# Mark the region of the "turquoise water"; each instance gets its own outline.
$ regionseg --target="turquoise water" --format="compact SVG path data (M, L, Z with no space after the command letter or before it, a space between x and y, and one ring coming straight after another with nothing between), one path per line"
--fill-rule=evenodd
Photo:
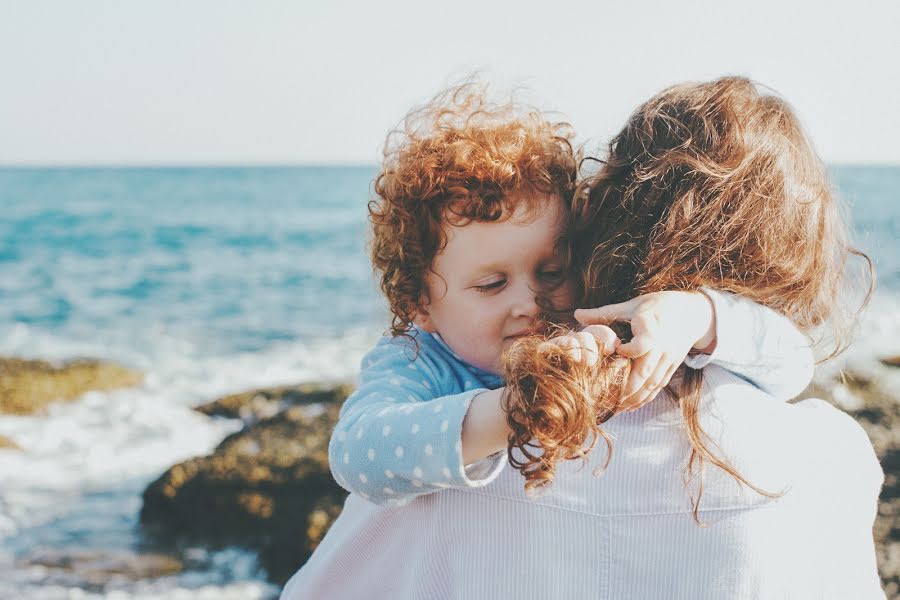
M144 384L127 390L88 393L79 401L53 406L47 415L17 417L0 415L0 432L24 450L0 453L0 598L45 599L78 598L269 598L278 591L266 585L252 555L238 550L212 553L182 575L158 580L113 584L90 596L64 574L37 571L21 566L43 549L129 551L142 544L137 519L143 488L174 463L209 452L240 423L201 416L190 408L228 393L262 386L353 377L361 356L388 323L365 252L367 233L366 207L375 167L329 168L0 169L0 354L62 360L83 356L112 359L143 371ZM859 337L865 359L900 352L900 168L835 167L832 174L841 196L850 202L857 242L875 259L880 289Z
M365 255L366 209L374 167L342 168L4 169L0 175L0 330L17 323L67 336L104 335L117 343L122 334L153 328L212 351L258 350L273 342L339 334L348 327L372 325L383 320L383 311ZM837 168L832 170L839 193L851 203L859 241L877 260L882 289L900 289L900 168Z
M853 223L856 243L874 259L876 267L879 289L886 294L894 295L900 291L900 167L836 167L831 170L833 180L840 198L849 205Z
M351 324L369 323L380 317L379 306L364 253L365 209L373 168L291 169L60 169L0 170L0 295L0 328L16 323L72 335L108 335L117 340L121 333L154 327L211 350L257 350L275 341L337 334Z

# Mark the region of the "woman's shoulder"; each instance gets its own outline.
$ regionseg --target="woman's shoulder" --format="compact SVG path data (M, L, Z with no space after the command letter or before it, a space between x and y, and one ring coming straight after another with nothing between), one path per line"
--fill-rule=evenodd
M732 374L707 367L706 400L709 404L703 420L704 427L721 445L733 462L765 480L768 473L777 473L798 484L804 483L818 489L870 497L881 489L884 475L867 434L860 424L849 415L822 399L812 398L789 403L777 399Z
M868 436L862 426L851 416L823 399L815 398L808 398L786 405L794 416L802 424L803 430L808 432L823 446L848 455L857 455L864 457L874 456L874 450Z
M796 415L804 440L810 447L809 460L815 462L823 467L824 477L841 478L845 484L858 486L860 491L880 490L884 480L884 473L875 453L874 448L864 428L851 416L822 399L810 398L788 405Z

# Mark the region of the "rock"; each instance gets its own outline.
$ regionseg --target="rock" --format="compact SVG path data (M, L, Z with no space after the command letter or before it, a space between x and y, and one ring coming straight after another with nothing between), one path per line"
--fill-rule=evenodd
M331 401L323 409L308 405L326 397L319 391L291 400L295 405L275 416L264 419L226 438L210 456L195 458L172 467L144 491L141 523L152 537L178 543L206 543L214 546L232 544L256 549L271 579L281 585L305 562L340 511L347 493L334 482L328 464L327 445L341 405L349 390L342 387L330 392Z
M879 510L874 527L874 533L880 573L884 590L888 598L900 597L900 394L895 390L888 390L875 379L851 372L838 379L812 384L799 398L817 397L831 402L855 418L868 434L885 474L885 481L879 500Z
M142 375L113 363L86 359L71 361L57 367L46 361L14 358L0 358L0 413L23 414L31 414L43 410L50 402L71 400L90 390L108 390L136 385L142 381Z
M900 367L900 355L897 356L882 358L880 362L886 366L893 367Z
M179 559L171 555L152 553L137 553L125 551L84 550L72 549L70 550L39 550L30 557L20 562L20 566L33 567L44 567L47 571L47 578L61 584L77 586L102 591L107 584L115 580L123 580L134 581L171 575L183 571L183 564Z
M220 416L230 418L241 418L248 426L262 419L269 418L292 406L341 402L347 397L352 389L349 385L325 386L318 384L301 384L301 385L252 390L226 396L209 403L194 408L194 410L210 416Z
M13 441L1 435L0 436L0 449L21 450L21 447Z

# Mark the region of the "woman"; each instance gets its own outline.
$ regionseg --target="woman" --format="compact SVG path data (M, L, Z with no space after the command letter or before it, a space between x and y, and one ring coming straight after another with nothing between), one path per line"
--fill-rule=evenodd
M882 473L864 432L848 417L818 399L788 405L716 367L685 372L671 392L634 412L619 414L603 425L615 458L598 448L587 456L588 464L555 461L578 454L573 439L589 437L597 415L617 412L616 394L584 384L595 392L578 406L565 406L551 393L557 412L527 402L548 399L527 382L556 386L554 378L523 372L534 352L512 353L509 374L522 374L508 408L516 445L511 461L550 485L535 499L525 494L522 475L508 467L486 488L430 493L401 508L379 508L351 495L341 516L308 563L286 587L282 598L821 598L881 598L871 533ZM802 327L817 327L836 319L833 309L849 252L843 226L820 166L788 106L778 99L760 95L746 79L724 79L707 84L676 86L642 105L611 144L607 162L591 182L576 223L573 257L585 266L586 297L594 307L661 289L696 290L705 285L733 291L783 312ZM615 386L626 363L603 361L595 375ZM580 316L585 321L629 316L627 304ZM562 373L557 390L574 380L563 373L576 364L547 364ZM566 414L584 414L583 405L591 406L591 419L566 423ZM533 451L527 433L540 440L543 452Z

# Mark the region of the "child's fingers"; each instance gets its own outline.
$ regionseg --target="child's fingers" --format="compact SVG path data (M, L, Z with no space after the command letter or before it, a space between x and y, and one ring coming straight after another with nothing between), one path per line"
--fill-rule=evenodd
M565 350L571 347L571 343L568 336L559 336L543 342L537 347L544 352L548 352L557 349L563 349Z
M618 353L628 358L636 359L645 355L652 350L657 341L651 335L640 335L633 338L629 342L620 345L617 349Z
M672 362L666 372L660 384L660 388L666 387L670 382L675 373L683 361L683 360L676 362Z
M660 361L661 353L657 351L651 351L634 360L632 367L620 400L620 406L630 406L633 401L640 398L642 394L648 386L648 381L652 376Z
M602 356L607 356L615 352L620 343L619 338L613 330L603 325L589 325L583 329L583 332L589 333L596 341L597 346Z
M622 303L612 304L596 308L582 309L577 309L574 314L576 320L584 325L607 324L619 320L630 320L634 301L630 300Z
M669 355L663 354L653 373L646 381L643 387L635 393L629 401L627 409L623 408L623 410L636 410L645 404L656 398L657 396L668 383L678 365L674 364Z
M587 327L581 331L559 336L540 344L539 349L544 352L554 348L562 350L574 361L579 362L583 361L590 365L594 365L601 357L609 355L616 351L619 341L614 331L607 327L598 325Z
M571 335L566 335L555 338L549 342L553 344L558 348L566 352L573 361L581 361L581 353L579 341Z
M655 317L646 313L639 313L631 320L632 338L628 343L622 344L618 350L621 355L631 358L636 358L645 354L655 347L660 346L660 328L659 323Z
M580 354L575 360L580 360L585 362L589 365L593 365L599 360L600 352L597 341L592 333L584 331L573 334L577 341Z

